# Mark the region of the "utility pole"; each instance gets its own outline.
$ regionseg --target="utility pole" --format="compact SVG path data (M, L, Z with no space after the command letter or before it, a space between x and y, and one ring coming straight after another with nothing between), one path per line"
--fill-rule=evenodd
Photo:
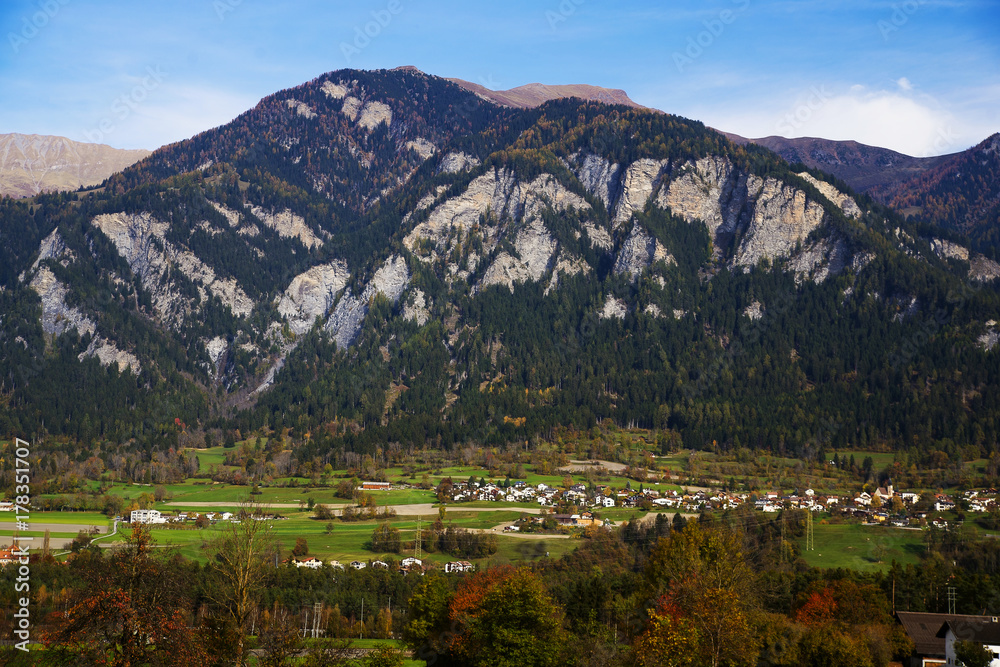
M415 543L415 558L420 559L421 557L421 538L422 534L421 529L421 519L418 515L417 524L417 533Z
M951 586L947 587L948 613L953 615L956 613L955 608L956 610L957 591L955 587Z
M809 552L815 550L814 541L814 534L812 512L807 509L806 511L807 523L806 548Z
M362 598L361 617L361 621L360 638L363 639L364 619L364 598Z
M785 543L786 515L784 509L781 513L780 522L780 535L779 552L780 562L783 564L785 560L784 541Z

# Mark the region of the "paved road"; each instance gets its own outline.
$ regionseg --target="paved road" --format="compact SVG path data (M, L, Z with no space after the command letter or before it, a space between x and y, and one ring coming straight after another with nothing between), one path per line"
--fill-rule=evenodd
M515 511L530 514L540 514L542 510L538 507L511 507L507 506L487 507L469 507L459 504L454 505L446 505L446 510L456 512L482 512ZM439 507L432 503L419 503L421 504L390 505L396 512L398 516L419 516L436 515ZM163 503L167 506L177 508L208 509L223 509L236 507L237 503L183 501ZM298 509L302 506L298 503L266 503L261 505L264 509ZM323 503L337 514L346 507L346 503L330 504Z

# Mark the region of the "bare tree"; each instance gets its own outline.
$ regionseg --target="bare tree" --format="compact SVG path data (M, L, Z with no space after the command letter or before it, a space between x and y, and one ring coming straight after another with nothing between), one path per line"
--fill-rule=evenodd
M249 634L249 622L257 607L267 573L271 566L275 548L275 540L261 504L248 499L240 502L240 510L228 524L223 534L213 544L214 556L211 563L217 583L209 593L209 597L229 614L235 629L235 642L236 666L241 667L246 664L248 653L246 639Z

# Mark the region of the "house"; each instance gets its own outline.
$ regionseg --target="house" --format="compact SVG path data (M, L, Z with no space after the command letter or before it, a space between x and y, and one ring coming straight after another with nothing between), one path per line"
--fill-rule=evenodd
M320 569L323 564L321 560L314 557L310 557L303 560L299 560L293 559L292 562L296 567L304 567L312 569Z
M891 480L886 483L885 486L877 488L873 495L879 498L884 501L889 500L893 497L894 493L893 486Z
M468 572L474 570L474 565L467 561L446 562L444 569L446 573L457 572Z
M388 563L380 560L376 560L371 562L371 567L379 569L388 569L389 567Z
M935 494L934 498L935 500L934 507L935 511L946 511L954 509L955 505L954 501L948 496L944 494Z
M422 567L423 561L420 559L413 557L406 557L401 562L401 566L404 568L409 568L413 566Z
M385 482L363 481L361 486L361 490L370 491L375 490L379 490L386 491L390 490L390 482Z
M344 570L345 569L343 564L336 560L332 560L328 562L328 563L331 568L335 568L337 569Z
M351 567L357 570L363 569L367 567L367 563L366 563L359 561L352 561L350 564Z
M1000 620L996 617L978 617L982 620L971 621L961 620L949 620L944 623L936 636L944 639L946 664L950 666L960 664L956 661L954 645L956 641L971 641L982 645L989 650L993 657L989 667L1000 667Z
M0 501L0 511L13 511L15 504L11 501Z
M937 634L948 621L958 624L981 624L985 622L992 622L992 617L935 613L911 612L898 611L895 615L907 635L914 644L914 650L908 663L903 663L909 667L943 667L947 665L946 638Z
M20 558L27 556L27 548L22 552L20 547L13 545L9 547L0 549L0 567L4 567L9 564L20 563Z
M130 514L130 523L151 524L157 524L166 523L166 519L162 517L160 512L158 510L146 509L141 509L137 510L132 510Z

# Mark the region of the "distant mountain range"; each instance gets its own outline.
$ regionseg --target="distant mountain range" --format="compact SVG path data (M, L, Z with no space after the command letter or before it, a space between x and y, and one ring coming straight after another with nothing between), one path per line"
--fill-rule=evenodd
M774 151L790 163L799 163L834 175L859 192L883 193L892 191L901 184L948 160L951 155L922 158L909 156L889 149L867 145L854 141L838 141L819 138L786 138L777 136L749 139L725 131L726 136L738 144L754 143Z
M891 188L887 187L873 193L900 211L919 220L954 231L970 241L973 247L997 259L1000 247L1000 132L966 151L946 157L930 168Z
M25 197L45 192L70 190L100 184L109 176L124 169L150 154L149 150L123 150L100 144L82 143L58 136L14 134L0 134L0 196Z
M450 78L449 80L483 98L504 106L523 109L536 107L550 100L574 97L589 101L601 102L607 104L617 104L639 108L643 107L631 100L625 91L618 89L610 89L586 84L552 85L533 83L506 90L491 90L481 85L456 78Z

